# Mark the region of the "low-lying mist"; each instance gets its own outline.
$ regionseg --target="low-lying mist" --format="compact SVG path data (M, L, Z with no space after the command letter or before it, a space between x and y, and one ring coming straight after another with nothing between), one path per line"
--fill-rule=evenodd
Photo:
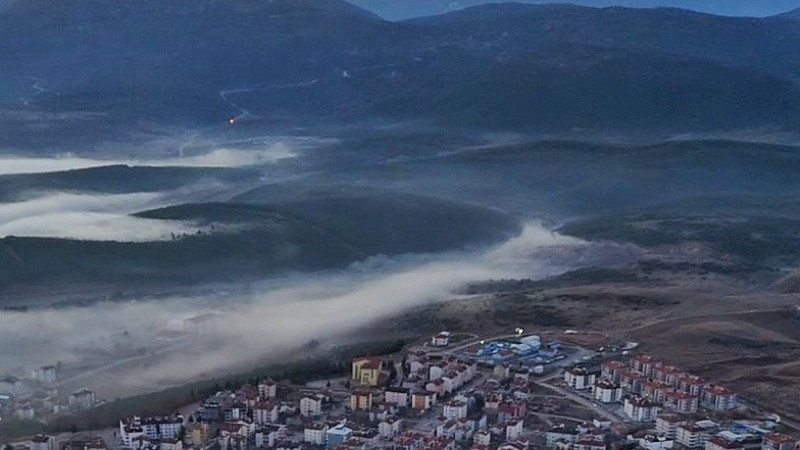
M353 338L352 333L376 321L392 317L416 306L447 299L452 292L470 282L502 278L544 278L609 257L608 248L593 253L591 244L548 231L537 223L530 223L520 235L501 244L484 250L431 255L418 255L399 258L373 258L350 266L347 270L264 281L251 286L251 295L215 295L199 298L180 298L120 303L103 303L93 306L22 312L4 312L0 317L0 340L5 343L0 350L0 371L23 371L42 364L62 363L69 382L96 388L105 396L127 395L161 388L225 372L235 372L270 362L288 350L298 349L312 339L319 340L324 348ZM200 332L188 325L191 317L207 317Z
M272 143L255 142L246 145L231 143L222 143L219 147L204 148L201 153L190 153L178 148L177 155L162 158L142 159L113 158L105 159L87 158L69 154L53 157L22 157L10 155L4 156L0 155L0 175L43 173L100 167L112 165L120 165L158 167L193 167L230 168L273 164L281 160L297 156L296 148L291 141L279 141Z
M0 237L12 236L69 238L81 240L138 242L170 239L172 235L191 234L197 231L198 225L188 222L157 220L134 217L129 214L145 210L167 206L173 203L164 194L150 193L115 194L111 195L56 192L41 195L27 200L9 203L0 203Z

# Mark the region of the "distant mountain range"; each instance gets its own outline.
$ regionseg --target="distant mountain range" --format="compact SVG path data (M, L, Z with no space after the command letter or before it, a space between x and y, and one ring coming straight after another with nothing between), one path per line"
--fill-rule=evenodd
M715 1L701 0L572 0L563 2L542 0L518 0L519 3L534 4L557 3L566 3L598 7L619 6L643 8L662 7L674 7L716 14L736 16L768 16L781 13L797 6L797 2L793 0L719 0ZM349 0L354 4L378 14L390 20L399 20L441 14L482 4L500 2L489 0Z
M378 119L427 121L449 125L530 131L585 129L619 130L652 129L679 131L761 128L797 129L800 123L800 35L797 24L784 18L729 18L675 9L592 8L562 5L491 4L407 22L389 22L341 0L25 0L0 13L0 65L11 69L0 75L0 107L44 109L50 111L97 111L126 123L149 121L196 125L222 122L232 115L261 118L271 124L335 124Z

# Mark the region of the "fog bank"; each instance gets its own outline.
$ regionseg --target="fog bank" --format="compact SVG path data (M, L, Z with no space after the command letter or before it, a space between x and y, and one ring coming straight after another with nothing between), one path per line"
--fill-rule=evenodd
M171 234L193 233L197 231L197 226L189 222L169 221L138 218L129 215L144 210L166 206L170 203L161 194L151 193L115 194L111 195L93 194L78 194L57 192L22 201L10 203L0 203L0 236L72 238L82 240L139 242L171 239Z
M296 157L298 155L290 143L279 142L263 147L250 148L218 147L201 154L152 159L97 159L77 157L70 155L48 158L39 158L7 156L0 156L0 175L41 173L72 170L117 165L160 167L194 167L231 168L272 164L284 159Z
M550 232L535 222L526 226L522 234L500 245L479 251L393 258L374 258L354 265L343 271L290 278L257 284L250 295L102 304L87 308L70 308L46 311L12 312L0 314L0 340L7 344L0 349L0 372L18 367L30 367L62 361L67 366L91 361L102 367L110 364L114 371L84 380L86 385L113 378L113 385L98 386L107 395L129 394L187 382L214 373L243 370L263 364L280 352L298 348L313 338L333 346L350 333L378 320L396 315L416 306L447 299L454 290L474 281L503 278L542 278L566 271L591 259L591 244ZM208 330L199 335L187 327L187 318L208 313L215 315ZM564 263L562 256L577 249L584 261ZM145 347L148 356L138 359L130 352ZM123 367L112 362L127 358L129 362ZM40 330L32 337L23 330Z

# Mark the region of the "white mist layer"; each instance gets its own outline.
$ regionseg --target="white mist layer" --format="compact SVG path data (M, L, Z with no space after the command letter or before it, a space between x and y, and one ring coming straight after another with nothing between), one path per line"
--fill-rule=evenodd
M141 193L109 195L53 193L32 199L10 203L0 203L0 236L69 238L82 240L139 242L171 239L172 234L191 234L197 232L197 226L189 222L147 219L130 216L130 214L144 210L167 206L159 193Z
M230 168L272 164L284 159L296 157L296 152L286 144L279 142L261 149L216 148L204 154L180 157L157 159L97 159L83 158L67 155L62 157L44 158L29 158L9 156L0 156L0 175L41 173L91 168L113 165L119 165L159 167L193 167Z
M543 278L571 269L569 265L551 265L551 256L569 248L588 249L590 244L547 231L537 224L529 224L521 235L487 251L364 261L342 272L283 280L282 287L236 299L203 298L103 304L87 308L70 308L46 311L13 312L0 315L0 340L8 345L0 347L0 370L21 366L28 367L60 361L67 363L84 360L89 349L111 350L123 341L133 346L147 346L149 354L161 355L114 376L114 394L139 392L189 381L216 371L236 370L262 364L280 352L291 350L314 338L332 345L346 333L420 305L445 299L456 289L474 281L503 278ZM177 329L186 317L209 312L219 315L211 332L202 338L186 337L176 343L158 342L155 338L160 331ZM33 337L24 330L39 330Z

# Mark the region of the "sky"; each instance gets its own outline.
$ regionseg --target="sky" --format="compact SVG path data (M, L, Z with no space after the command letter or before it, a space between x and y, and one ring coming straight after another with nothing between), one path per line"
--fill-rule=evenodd
M676 7L723 15L742 16L766 16L778 14L800 7L800 0L573 0L567 1L517 0L526 3L540 4L547 3L570 3L597 7L612 6L645 7L657 7L661 6ZM492 3L485 0L350 0L351 2L392 20L407 18L411 16L427 15L482 3Z

